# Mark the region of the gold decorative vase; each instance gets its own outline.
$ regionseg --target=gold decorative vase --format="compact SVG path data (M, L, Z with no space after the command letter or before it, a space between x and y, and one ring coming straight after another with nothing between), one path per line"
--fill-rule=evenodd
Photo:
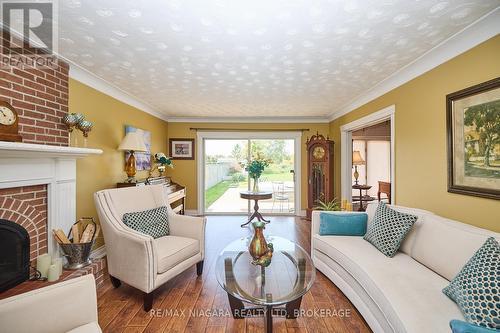
M136 166L136 159L134 153L134 151L130 151L130 155L126 162L125 167L125 171L128 177L127 181L130 182L135 182Z
M265 229L265 225L263 221L253 222L254 231L254 235L252 240L249 246L249 253L253 259L252 264L261 266L266 267L271 263L273 248L272 243L267 243L264 236L263 231Z

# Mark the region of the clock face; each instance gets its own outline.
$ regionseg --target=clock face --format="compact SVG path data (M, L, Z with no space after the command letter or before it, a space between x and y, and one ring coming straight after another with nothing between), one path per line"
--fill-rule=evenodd
M8 126L14 124L16 120L17 116L16 115L12 110L7 107L3 106L0 106L0 124Z
M325 149L322 147L315 147L312 154L315 159L322 159L324 157L325 153Z

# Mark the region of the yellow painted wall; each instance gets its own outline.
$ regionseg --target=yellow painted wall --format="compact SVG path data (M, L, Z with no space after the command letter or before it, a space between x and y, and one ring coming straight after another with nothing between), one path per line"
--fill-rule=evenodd
M125 134L125 125L130 125L151 131L152 143L152 153L167 150L167 122L159 119L113 98L79 82L71 79L69 83L69 111L82 113L95 124L88 138L88 147L102 149L104 154L97 156L91 156L78 160L77 165L77 217L88 216L97 217L93 199L93 193L99 190L116 187L116 183L127 179L124 170L124 153L116 150ZM148 176L148 171L139 171L136 178L144 178ZM81 131L77 140L82 144ZM103 240L99 240L99 245Z
M302 191L301 196L301 206L303 210L307 205L307 180L306 173L307 169L306 148L305 144L307 136L309 137L317 131L326 136L329 131L329 123L305 124L259 124L209 123L180 123L168 122L168 132L169 138L196 138L196 132L189 130L190 127L213 128L228 128L249 129L257 131L260 129L286 129L309 128L310 130L303 133L302 140L302 156L301 167L302 171L301 184ZM187 187L187 209L197 209L197 176L196 159L194 160L174 160L175 168L167 170L167 174L171 176L173 180Z
M425 209L449 218L500 232L500 201L463 195L448 193L447 188L446 106L444 97L448 94L500 76L500 35L489 40L401 86L330 123L330 135L336 142L340 142L340 126L388 106L394 104L396 108L395 123L395 142L396 204ZM340 194L340 149L336 149L336 193Z

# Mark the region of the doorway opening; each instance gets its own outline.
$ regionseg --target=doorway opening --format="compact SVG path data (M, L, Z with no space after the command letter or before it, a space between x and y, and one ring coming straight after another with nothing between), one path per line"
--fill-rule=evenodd
M390 187L391 180L390 167L391 154L390 147L390 119L389 120L357 130L352 132L352 140L353 164L356 171L353 173L352 184L356 184L360 186L353 186L352 193L352 199L355 209L363 210L365 203L376 200L383 200L390 203L391 196Z
M220 215L247 215L253 211L253 202L240 198L240 192L251 190L253 185L245 168L248 162L258 157L270 161L269 166L265 168L259 181L259 191L272 192L272 199L259 200L260 212L269 215L294 215L300 211L300 149L300 141L301 133L289 132L270 133L248 132L237 133L231 132L199 132L198 137L198 151L200 164L198 166L198 191L199 213L207 215L215 214Z
M341 178L342 198L354 203L354 209L364 210L369 202L379 200L394 203L395 199L395 135L394 131L395 125L395 107L391 106L350 123L341 127Z

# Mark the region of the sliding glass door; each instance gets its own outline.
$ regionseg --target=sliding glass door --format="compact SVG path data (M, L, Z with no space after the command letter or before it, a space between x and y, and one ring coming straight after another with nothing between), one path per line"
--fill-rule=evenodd
M247 162L248 150L248 140L205 139L204 144L204 148L205 154L204 159L205 163L204 168L204 209L205 213L246 213L248 210L247 202L244 202L239 199L239 191L248 189L248 178L244 170L244 166Z
M256 139L250 141L250 153L252 158L260 157L270 161L270 165L264 170L259 182L259 190L273 193L272 199L259 201L260 212L270 214L292 214L295 212L294 207L295 184L294 179L294 139Z
M251 134L245 138L224 138L219 135L214 138L202 138L202 146L203 164L202 168L203 187L199 189L203 192L199 196L203 202L203 214L247 214L253 210L253 203L240 198L240 192L251 190L253 185L245 168L248 163L254 159L259 158L268 160L270 164L264 171L260 179L259 186L260 191L272 192L272 199L259 201L260 212L264 214L296 214L296 202L298 195L296 181L296 151L300 146L300 139L292 137L287 138L282 135L278 138L273 138L273 134L269 133L267 139L263 133L254 139ZM243 133L236 135L242 137Z

